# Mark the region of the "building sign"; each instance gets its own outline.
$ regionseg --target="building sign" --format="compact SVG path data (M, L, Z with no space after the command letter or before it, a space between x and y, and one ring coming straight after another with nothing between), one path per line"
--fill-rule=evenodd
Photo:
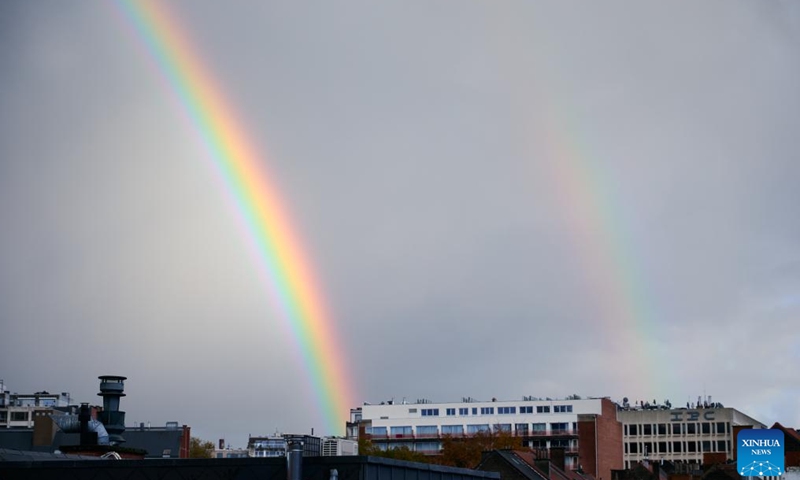
M737 436L737 470L741 476L779 476L784 474L784 432L777 429L745 429L740 431Z
M671 417L670 421L674 422L687 421L697 421L701 420L711 421L715 420L715 410L704 410L700 411L694 410L676 410L670 412Z

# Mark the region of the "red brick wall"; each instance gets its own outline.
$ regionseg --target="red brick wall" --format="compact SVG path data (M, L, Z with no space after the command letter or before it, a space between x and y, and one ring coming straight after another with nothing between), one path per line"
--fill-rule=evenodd
M598 480L611 480L611 470L621 470L624 464L623 459L623 430L622 423L617 420L617 408L615 403L608 399L602 399L602 404L601 414L596 416L586 415L579 415L578 429L579 445L579 463L586 473L593 475Z
M596 435L596 418L589 419L590 415L579 415L578 428L578 436L579 452L578 461L584 472L597 478ZM610 476L605 479L609 480Z
M622 423L617 420L617 407L615 403L608 399L602 399L602 415L597 418L597 434L598 480L611 480L611 469L622 469L624 464L623 459L623 428Z

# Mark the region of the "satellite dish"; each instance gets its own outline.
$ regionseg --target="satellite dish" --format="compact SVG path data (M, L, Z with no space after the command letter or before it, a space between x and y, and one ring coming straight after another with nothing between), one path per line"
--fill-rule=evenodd
M627 404L629 401L628 397L624 397L623 399L623 403Z

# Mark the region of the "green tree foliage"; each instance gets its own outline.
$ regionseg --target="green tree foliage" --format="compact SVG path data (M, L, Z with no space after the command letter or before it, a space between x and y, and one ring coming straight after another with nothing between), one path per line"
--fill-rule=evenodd
M193 436L190 440L189 458L213 458L215 448L213 443L209 441L205 441L201 439Z

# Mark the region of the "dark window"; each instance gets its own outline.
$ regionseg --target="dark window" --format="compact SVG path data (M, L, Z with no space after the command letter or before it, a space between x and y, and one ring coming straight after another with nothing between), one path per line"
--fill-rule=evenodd
M529 429L529 425L527 423L523 423L521 424L515 424L515 430L517 434L517 435L521 435L524 436L528 434Z
M537 406L537 413L549 413L550 411L550 406Z
M533 432L541 434L544 434L546 431L546 424L544 423L535 423L532 425L533 429L532 427Z
M667 453L667 442L658 442L658 452L661 453Z
M703 422L701 425L702 430L702 434L710 434L711 432L711 430L710 423L707 422Z
M632 436L636 436L638 435L637 430L637 425L633 424L628 426L629 430L629 435Z
M682 449L681 450L682 443L679 441L675 441L673 442L672 443L672 451L675 453L681 453Z
M11 414L11 421L27 421L28 419L28 412L22 411L23 412L16 411L12 411Z
M696 442L692 441L688 442L687 443L687 452L692 453L696 452Z
M658 431L658 435L666 435L667 433L667 428L666 424L658 424L657 427Z
M638 452L638 443L633 442L629 442L631 443L628 443L629 447L629 450L631 454L637 454Z
M688 423L686 426L686 433L689 434L696 434L697 432L697 427L696 429L697 424L695 423Z
M552 423L550 424L551 432L556 433L565 433L568 429L568 423L564 422L560 422L558 423Z
M702 444L703 452L711 452L711 442L709 441L703 441Z
M647 436L652 435L652 425L650 424L644 424L643 427L643 435Z
M465 416L469 415L469 409L467 408L459 408L459 415L463 415Z
M717 444L716 452L726 452L726 442L723 440L719 440L716 442Z
M672 433L675 434L681 434L681 424L677 423L675 423L671 425L672 427Z
M533 406L520 406L520 413L523 414L532 414L533 412Z
M724 434L726 430L725 426L725 422L717 422L716 425L716 433L719 434Z
M516 407L498 407L498 414L516 414Z
M481 415L493 415L494 413L494 407L481 407Z
M448 416L452 416L456 415L456 409L454 408L447 408L446 411L446 415Z

